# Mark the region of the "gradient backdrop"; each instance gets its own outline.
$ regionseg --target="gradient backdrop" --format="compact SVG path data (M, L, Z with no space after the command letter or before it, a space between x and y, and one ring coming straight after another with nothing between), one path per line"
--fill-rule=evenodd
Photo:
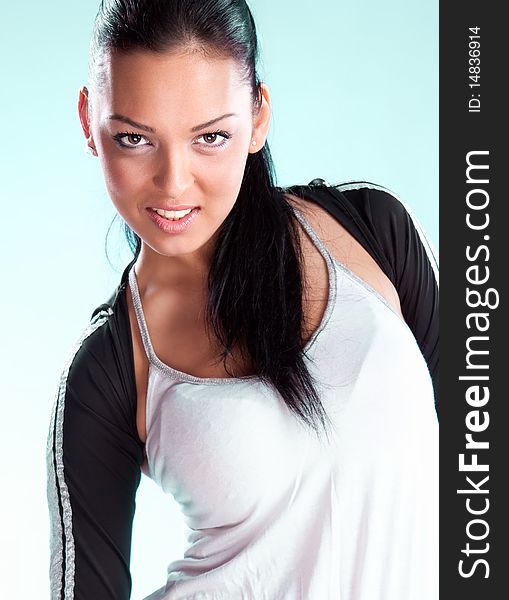
M108 239L109 264L105 254L105 236L115 213L105 189L98 160L84 153L85 142L77 115L78 89L87 79L88 45L98 1L54 0L50 3L30 1L2 4L1 77L0 109L2 117L1 172L2 232L8 259L2 263L2 455L4 459L0 513L4 558L1 562L0 597L19 600L48 597L49 531L46 497L45 445L50 415L60 371L70 349L86 325L93 309L111 295L130 256L117 219ZM331 183L365 179L389 187L411 208L436 248L438 244L438 1L377 0L251 0L261 42L261 74L270 87L273 103L273 118L269 140L276 166L279 185L304 184L319 176ZM133 599L138 600L165 583L167 564L179 556L185 545L185 529L173 501L143 475L138 494L132 550Z

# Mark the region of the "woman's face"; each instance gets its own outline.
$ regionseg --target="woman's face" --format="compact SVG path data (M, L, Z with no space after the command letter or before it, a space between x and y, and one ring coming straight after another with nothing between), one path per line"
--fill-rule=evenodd
M236 63L231 59L207 59L198 54L170 53L162 55L143 51L110 55L105 64L106 85L88 99L88 89L80 89L79 110L83 129L90 145L94 146L101 163L108 192L119 214L146 245L141 251L167 256L182 256L203 249L206 256L205 246L231 211L240 189L248 154L259 150L265 142L270 121L270 98L266 86L262 85L263 103L260 111L253 116L250 85L240 81ZM182 205L196 207L189 225L179 232L165 230L166 220L160 227L152 209L171 209ZM179 222L173 220L168 227L172 227Z

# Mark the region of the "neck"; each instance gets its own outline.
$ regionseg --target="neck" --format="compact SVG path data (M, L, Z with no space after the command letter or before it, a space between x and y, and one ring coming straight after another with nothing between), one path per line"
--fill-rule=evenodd
M186 292L201 291L205 289L212 259L213 242L211 238L206 244L194 252L173 256L160 255L142 241L142 247L135 265L135 271L139 287L145 290L149 287L151 291L176 290Z

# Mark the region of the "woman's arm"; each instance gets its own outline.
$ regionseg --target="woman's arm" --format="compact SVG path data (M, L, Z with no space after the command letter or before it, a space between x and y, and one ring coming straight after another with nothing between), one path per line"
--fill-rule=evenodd
M77 343L63 371L54 405L47 447L48 503L50 514L51 551L50 577L52 600L128 600L131 592L130 559L132 525L135 509L135 494L140 481L143 449L133 430L133 410L130 387L122 373L123 360L117 348L109 320L113 311L109 308L95 315Z

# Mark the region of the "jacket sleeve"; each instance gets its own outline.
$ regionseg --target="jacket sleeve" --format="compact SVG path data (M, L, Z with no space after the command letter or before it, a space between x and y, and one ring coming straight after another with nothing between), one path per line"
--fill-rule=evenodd
M128 600L131 592L130 558L132 526L135 509L135 494L141 478L142 444L134 432L135 424L132 401L132 390L126 388L118 353L114 347L108 321L112 313L110 307L95 314L73 349L61 376L53 408L47 446L47 494L50 517L50 580L52 600Z
M399 296L403 316L414 335L428 366L433 384L436 408L438 412L439 360L439 270L437 254L415 216L403 202L388 190L372 188L366 191L365 209L369 214L369 219L376 230L376 235L392 268L392 279Z

